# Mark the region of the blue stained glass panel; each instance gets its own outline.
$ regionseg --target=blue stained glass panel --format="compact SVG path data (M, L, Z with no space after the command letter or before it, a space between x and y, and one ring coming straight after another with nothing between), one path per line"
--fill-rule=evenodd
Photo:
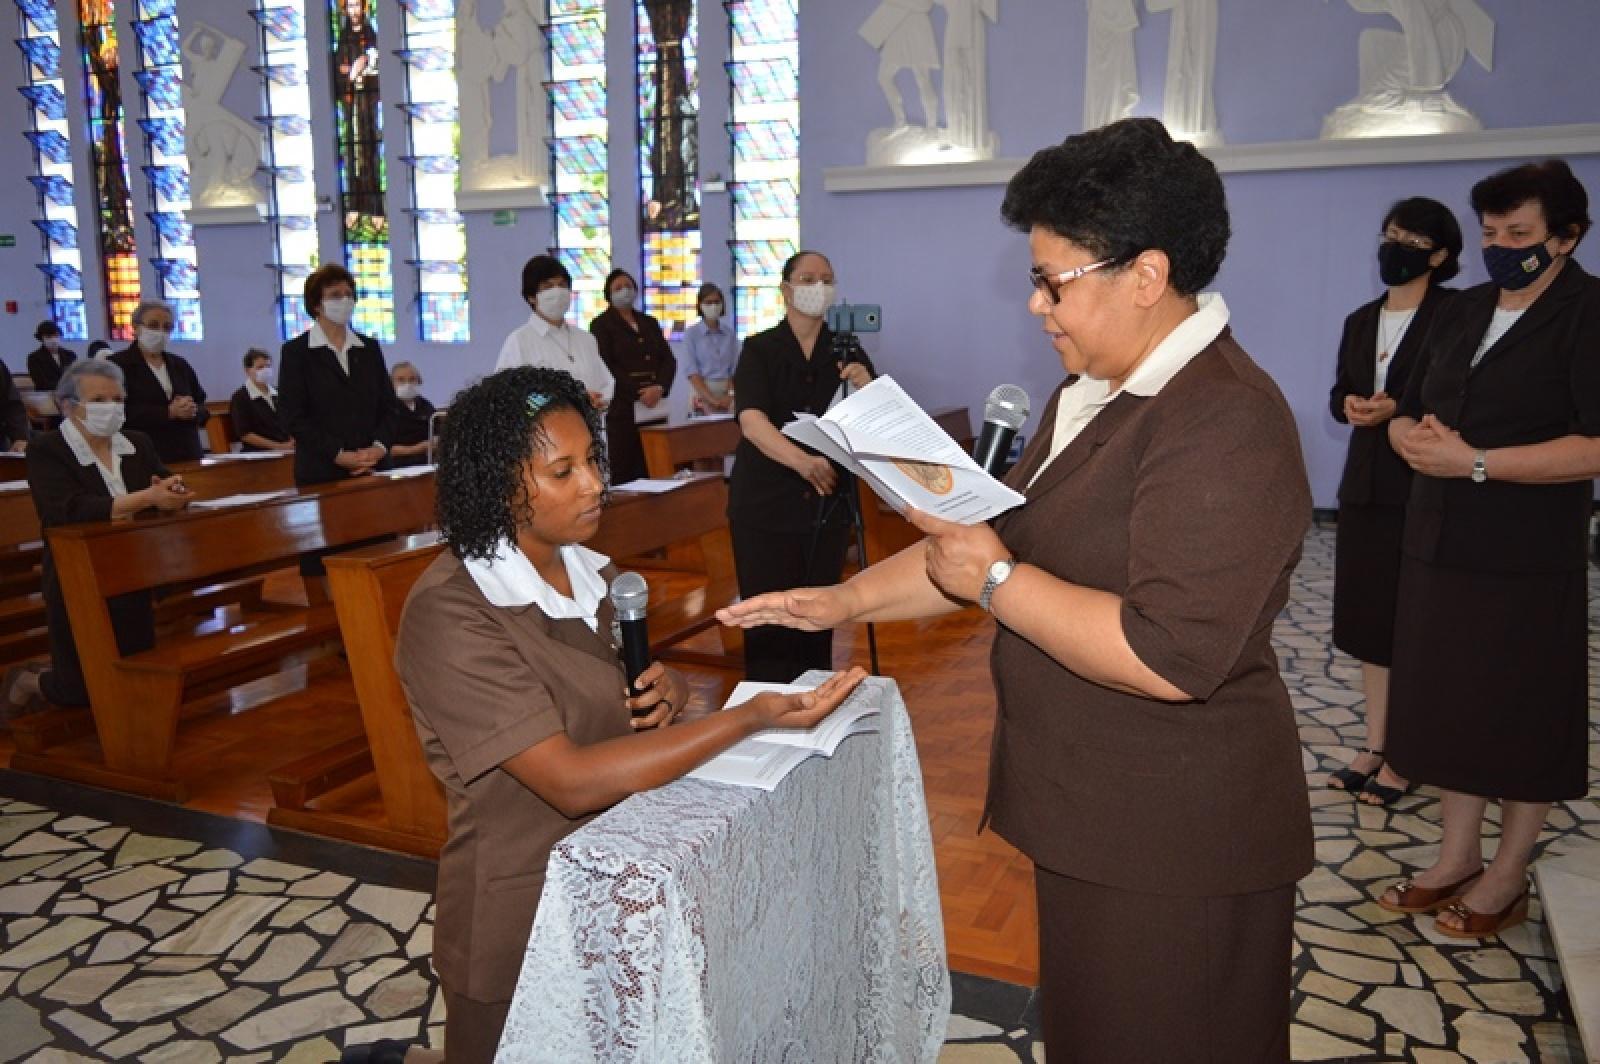
M304 232L314 230L316 226L316 220L314 216L306 215L283 215L273 217L269 219L285 230Z
M458 210L438 208L415 208L414 213L417 221L422 223L448 225L458 225L464 223L464 216Z
M78 248L77 228L71 223L61 219L34 219L33 224L53 243L64 248Z
M604 138L597 136L557 138L552 144L560 171L567 175L581 175L603 173L607 167L607 146Z
M46 83L19 87L19 92L50 121L64 121L66 117L66 101L63 91L58 85Z
M77 268L68 264L56 263L42 263L37 266L48 277L63 289L70 291L82 291L83 284L81 271Z
M182 108L181 82L177 69L151 68L135 72L135 79L150 100L163 110L176 110Z
M583 19L553 24L548 30L553 55L557 62L567 67L597 65L604 62L604 36L597 19Z
M161 212L149 212L148 216L162 239L172 244L185 246L193 243L193 230L181 212Z
M55 130L29 130L24 134L43 157L56 164L70 164L70 143L63 134Z
M797 0L735 0L728 5L735 43L741 46L781 43L796 37Z
M159 196L168 201L188 200L190 193L189 175L186 168L178 165L146 165L142 168Z
M138 5L139 17L148 20L176 16L177 0L139 0Z
M428 155L424 156L402 155L401 161L413 167L420 172L434 174L455 173L459 168L459 160L456 156L442 155Z
M400 4L411 16L420 20L437 20L455 17L455 0L400 0Z
M268 64L251 68L275 84L288 87L301 85L305 83L305 75L302 68L291 64Z
M562 213L562 220L570 224L583 228L603 226L608 222L607 199L602 193L581 191L558 194L554 198Z
M300 136L308 133L310 129L309 120L304 116L289 114L287 115L259 116L255 120L269 128L272 132L287 136Z
M158 152L166 156L175 156L184 154L184 136L185 128L182 120L175 117L162 117L158 118L140 118L137 123L154 144Z
M732 78L735 106L786 103L794 99L796 76L795 64L785 58L727 64L729 71L737 74Z
M70 182L57 175L30 175L28 181L51 202L59 206L71 206L73 202L73 190Z
M197 286L198 274L195 264L187 259L153 258L151 261L167 285L180 290L192 290Z
M86 309L84 301L79 299L57 299L52 301L53 318L62 331L64 339L83 339L87 337Z
M449 49L428 47L415 49L409 48L397 49L396 55L403 62L420 70L433 72L454 69L454 55Z
M299 166L271 166L262 168L279 180L290 183L299 184L311 179L310 168Z
M591 248L557 248L555 255L574 278L602 279L611 268L609 249Z
M773 181L737 183L731 187L734 205L738 219L743 221L791 218L798 214L798 189L791 181Z
M605 115L605 85L600 79L579 79L555 83L551 87L552 103L559 118L576 122L603 119Z
M428 292L419 294L423 333L433 342L448 343L467 343L470 339L466 293L448 292L440 293Z
M549 6L550 16L555 17L590 13L603 9L603 0L551 0Z
M772 121L729 124L737 159L746 162L779 161L798 158L798 131L792 122Z
M175 65L181 62L181 54L177 24L174 18L169 15L133 23L135 34L144 50L150 54L152 65Z
M459 110L456 105L445 101L413 102L400 103L400 109L416 120L429 123L450 123L458 120Z
M304 20L299 9L287 6L252 10L251 14L268 33L281 42L291 42L303 39L305 30Z
M54 0L16 0L18 8L34 25L42 33L51 33L56 31L58 27Z
M459 260L408 260L407 264L417 268L421 273L438 276L460 276L465 274L465 264Z
M197 341L202 338L201 323L201 301L196 298L173 298L169 300L173 306L175 318L173 335L175 339Z
M30 65L38 69L40 76L52 79L60 76L60 63L61 51L56 42L47 37L26 37L16 41Z

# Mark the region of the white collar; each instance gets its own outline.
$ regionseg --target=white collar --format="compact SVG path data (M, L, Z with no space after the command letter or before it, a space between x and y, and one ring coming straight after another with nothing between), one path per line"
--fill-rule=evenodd
M1108 381L1086 377L1080 379L1062 396L1072 395L1076 401L1074 409L1083 410L1092 407L1103 407L1123 391L1144 398L1155 396L1195 357L1212 343L1228 324L1230 313L1220 293L1201 293L1197 298L1197 309L1169 333L1130 374L1119 391L1113 391Z
M323 347L333 350L341 350L335 348L325 332L321 329L320 322L314 320L310 327L308 337L308 346L313 347ZM345 329L346 337L346 342L342 350L347 352L353 348L365 346L359 334L351 327L347 325Z
M608 588L600 571L610 562L609 558L576 544L562 546L559 550L573 590L573 598L562 595L549 584L514 543L502 541L490 559L468 558L462 563L490 604L500 608L523 607L536 604L550 619L577 618L596 628L598 607Z
M260 398L270 400L276 397L276 389L270 386L264 388L253 379L247 376L245 382L246 394L253 398Z
M530 318L529 323L540 337L547 336L560 330L564 330L568 327L565 321L557 325L553 325L536 311L530 311Z
M71 418L67 417L62 420L61 427L62 434L79 463L84 466L95 465L98 461L87 438ZM136 448L126 436L119 432L112 436L111 449L112 457L119 457L136 453Z

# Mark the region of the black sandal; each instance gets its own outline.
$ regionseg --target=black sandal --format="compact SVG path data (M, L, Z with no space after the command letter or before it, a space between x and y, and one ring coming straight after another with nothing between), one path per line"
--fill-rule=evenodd
M1370 754L1379 758L1379 764L1369 773L1359 772L1347 766L1334 770L1330 773L1325 784L1328 788L1343 791L1352 795L1362 792L1376 776L1384 764L1384 751L1363 747L1359 754Z
M1414 787L1414 783L1408 782L1402 787L1394 787L1378 782L1376 772L1364 784L1358 794L1358 800L1369 806L1388 808L1410 793ZM1363 796L1371 795L1377 801L1365 801Z

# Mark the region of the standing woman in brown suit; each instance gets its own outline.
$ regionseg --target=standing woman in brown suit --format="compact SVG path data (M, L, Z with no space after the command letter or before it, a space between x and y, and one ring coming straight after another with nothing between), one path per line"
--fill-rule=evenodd
M1528 865L1552 802L1580 798L1588 790L1588 676L1587 531L1594 478L1600 474L1600 282L1570 257L1591 225L1587 193L1563 161L1552 160L1496 173L1472 188L1489 282L1456 295L1428 337L1427 373L1413 380L1389 429L1390 440L1415 472L1404 538L1392 676L1389 754L1399 772L1442 789L1443 835L1436 864L1385 892L1379 904L1403 913L1442 910L1435 923L1441 934L1470 939L1493 935L1523 920L1528 909ZM1500 839L1492 862L1483 864L1481 832L1487 800L1502 804Z
M1405 506L1410 492L1411 470L1388 443L1387 426L1414 370L1436 312L1450 290L1438 286L1458 274L1463 239L1452 211L1436 200L1418 197L1397 202L1385 216L1377 258L1386 294L1352 312L1344 323L1330 405L1334 420L1352 425L1344 471L1340 482L1333 609L1334 646L1361 662L1366 705L1366 745L1349 766L1331 772L1327 786L1354 794L1369 804L1390 806L1410 788L1384 760L1388 684Z
M580 546L599 529L604 503L604 459L598 419L583 384L563 371L519 367L493 374L454 397L440 441L437 481L439 528L449 548L417 579L402 615L395 661L430 768L444 785L449 832L439 860L434 961L446 999L446 1053L450 1064L490 1064L515 991L553 845L629 794L667 784L762 727L809 727L835 709L865 674L854 669L803 695L762 694L744 706L675 725L689 694L682 676L655 663L639 678L646 690L630 699L611 626L614 615L605 589L616 572L607 559Z
M590 330L596 338L599 354L616 381L615 397L606 410L606 431L612 483L621 484L648 476L637 424L666 420L667 412L665 400L675 378L677 361L657 319L635 308L639 288L629 272L615 268L604 282L608 308L590 322Z
M1309 809L1294 718L1270 640L1312 511L1294 420L1279 391L1232 338L1222 298L1201 292L1221 266L1230 230L1222 183L1212 163L1151 119L1124 119L1039 152L1009 183L1002 215L1029 235L1034 289L1029 303L1068 375L1009 481L1029 500L994 525L962 526L911 513L928 538L840 586L765 594L721 612L725 622L812 628L933 616L977 603L998 621L992 667L999 700L986 817L1036 863L1044 1033L1050 1060L1160 1064L1193 1059L1197 1048L1229 1064L1288 1062L1294 882L1313 867Z

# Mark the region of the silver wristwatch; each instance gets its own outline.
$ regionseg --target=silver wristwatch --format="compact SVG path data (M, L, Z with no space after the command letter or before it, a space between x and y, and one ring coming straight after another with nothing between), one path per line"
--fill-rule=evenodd
M1486 465L1486 452L1478 449L1475 453L1470 478L1473 483L1483 483L1488 480Z
M992 596L1000 585L1011 576L1017 564L1014 558L1007 557L996 561L989 567L986 578L978 598L978 603L983 610L990 611Z

